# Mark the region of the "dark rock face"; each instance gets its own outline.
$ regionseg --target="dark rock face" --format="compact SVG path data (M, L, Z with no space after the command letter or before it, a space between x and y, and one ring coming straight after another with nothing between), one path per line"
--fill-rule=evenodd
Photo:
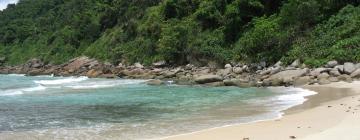
M204 84L209 83L222 81L224 79L220 76L216 75L204 75L200 76L196 78L195 77L195 82L200 84Z

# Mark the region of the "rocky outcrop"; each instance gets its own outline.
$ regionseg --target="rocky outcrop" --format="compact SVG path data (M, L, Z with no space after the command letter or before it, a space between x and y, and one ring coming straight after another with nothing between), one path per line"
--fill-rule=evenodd
M344 81L351 82L355 79L360 78L360 68L358 68L360 64L348 63L341 65L336 61L330 61L323 67L310 69L308 68L298 60L286 67L280 61L273 66L269 66L264 62L247 65L238 63L233 63L220 66L218 63L216 67L214 62L211 67L211 65L203 67L196 67L195 65L189 64L185 66L171 67L166 67L165 61L160 61L149 66L144 66L140 63L136 63L132 65L125 65L121 63L115 66L106 62L102 62L83 56L71 60L67 63L60 65L55 65L47 64L38 59L33 59L24 64L24 65L12 67L0 67L0 74L15 73L22 73L30 76L41 75L48 75L53 74L56 76L86 76L92 78L118 78L118 77L130 79L157 79L155 80L151 80L146 84L153 85L159 85L166 84L162 81L173 80L177 84L202 84L210 86L234 86L241 87L264 86L300 86L308 84L327 84L331 82Z
M78 57L71 60L63 66L63 68L64 70L69 72L72 73L77 72L82 70L80 69L85 69L90 68L90 69L100 64L99 63L97 60L88 58L89 57L83 56L82 57Z

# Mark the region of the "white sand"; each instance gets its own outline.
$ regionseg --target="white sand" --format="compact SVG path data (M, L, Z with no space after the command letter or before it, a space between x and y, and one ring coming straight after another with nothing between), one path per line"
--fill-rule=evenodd
M297 109L297 111L287 111L290 112L297 112L295 113L289 113L282 118L278 120L260 122L248 124L244 124L206 130L193 133L166 138L166 140L287 140L291 139L312 140L360 140L360 95L359 97L360 89L360 82L348 83L340 82L322 86L305 86L320 93L315 97L310 97L309 101L304 104L302 109ZM353 94L349 97L341 98L340 94ZM325 102L320 104L319 102Z

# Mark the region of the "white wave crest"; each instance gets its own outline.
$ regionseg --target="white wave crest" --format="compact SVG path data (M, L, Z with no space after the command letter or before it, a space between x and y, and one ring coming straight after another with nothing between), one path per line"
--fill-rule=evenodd
M16 89L12 89L1 91L0 89L0 96L10 96L19 95L23 94L27 92L32 92L46 90L46 87L39 85L40 86L25 88Z
M20 77L24 77L26 75L24 74L8 74L8 76Z
M79 83L76 85L65 86L65 87L75 89L92 89L103 88L107 88L119 86L124 85L131 85L140 84L145 82L148 80L107 80L105 81L93 81L81 83Z
M84 81L88 79L87 77L71 77L67 78L54 80L44 80L34 81L35 83L43 85L60 85L64 84L73 83Z
M282 111L289 109L295 106L303 104L308 99L305 97L317 94L318 93L310 90L299 88L276 87L269 87L268 89L273 92L280 93L281 95L262 98L251 99L246 101L247 103L262 106L267 106L269 110L271 110L277 112L281 115L283 114Z

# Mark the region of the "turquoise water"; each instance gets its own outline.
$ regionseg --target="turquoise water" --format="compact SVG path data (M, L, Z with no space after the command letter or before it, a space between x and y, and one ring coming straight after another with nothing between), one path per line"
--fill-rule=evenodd
M313 93L301 89L291 88L249 88L227 87L183 86L176 85L150 86L143 83L147 80L105 79L89 79L85 77L53 77L49 76L27 77L20 75L0 75L0 136L10 139L20 134L39 139L96 139L100 138L129 139L155 138L172 135L191 132L204 129L238 123L243 123L267 119L272 119L281 116L281 111L304 102L306 96Z

